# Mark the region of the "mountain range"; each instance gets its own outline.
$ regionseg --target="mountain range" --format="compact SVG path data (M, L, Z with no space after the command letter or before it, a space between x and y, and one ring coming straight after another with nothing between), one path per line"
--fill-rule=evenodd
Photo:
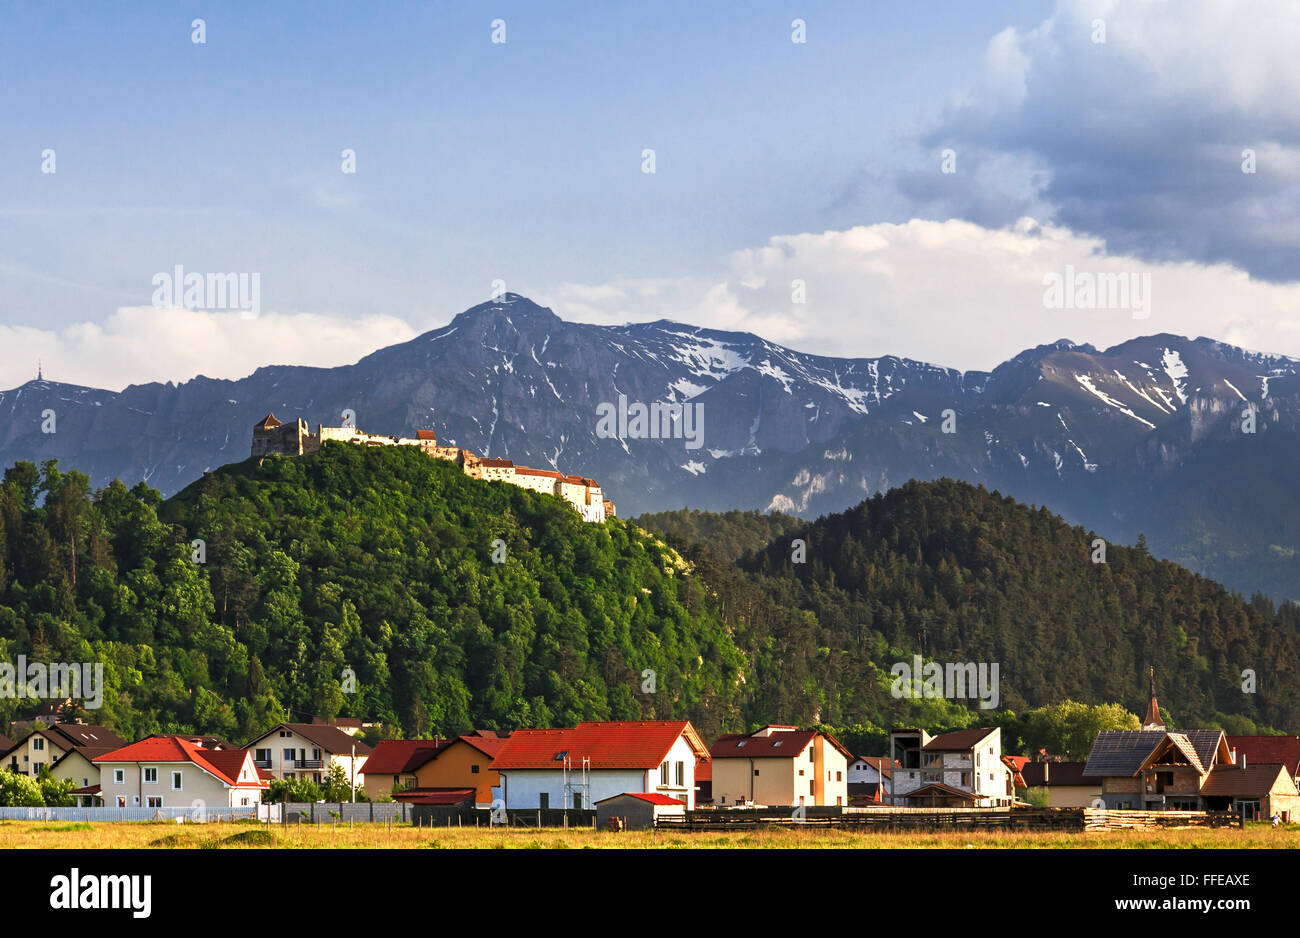
M681 507L778 510L808 518L838 510L912 479L964 479L1046 507L1112 541L1130 543L1144 534L1150 550L1242 591L1300 598L1300 502L1291 475L1300 451L1300 360L1239 349L1210 339L1158 333L1102 350L1064 340L1026 350L990 371L961 371L894 356L841 358L800 353L751 334L704 329L665 320L617 326L572 323L514 293L458 314L448 325L337 368L271 365L233 382L200 376L180 384L144 384L114 392L39 380L0 393L0 463L55 458L90 475L94 483L145 481L169 495L217 467L247 458L252 425L268 413L338 426L346 409L366 432L409 435L420 427L484 455L596 477L623 516ZM694 449L681 439L610 439L599 435L597 409L623 397L630 403L702 404L702 445Z

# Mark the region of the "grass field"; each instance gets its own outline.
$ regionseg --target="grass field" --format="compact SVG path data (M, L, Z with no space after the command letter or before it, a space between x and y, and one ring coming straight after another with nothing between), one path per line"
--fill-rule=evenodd
M859 833L842 831L782 829L752 832L702 833L634 831L613 834L591 830L442 828L434 830L376 824L339 825L265 826L250 821L201 825L166 822L52 823L24 821L0 821L0 848L60 848L83 849L140 848L169 849L370 848L484 848L488 849L621 848L681 849L686 848L1036 848L1053 849L1086 848L1300 848L1300 824L1275 830L1267 824L1248 825L1245 829L1189 829L1092 833L1028 832Z

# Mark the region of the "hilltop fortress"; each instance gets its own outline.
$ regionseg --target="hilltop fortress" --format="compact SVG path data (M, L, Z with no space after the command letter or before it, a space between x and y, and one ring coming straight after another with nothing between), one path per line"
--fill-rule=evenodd
M615 504L604 498L600 484L589 478L567 475L554 471L515 465L511 460L486 458L458 446L439 446L433 430L418 430L415 438L403 438L365 433L353 427L326 427L320 424L314 434L302 418L283 424L273 413L254 425L251 450L252 457L272 455L300 456L318 452L327 441L369 446L415 446L432 458L450 461L461 467L465 474L476 479L505 482L527 489L557 496L571 504L586 522L602 522L615 515Z

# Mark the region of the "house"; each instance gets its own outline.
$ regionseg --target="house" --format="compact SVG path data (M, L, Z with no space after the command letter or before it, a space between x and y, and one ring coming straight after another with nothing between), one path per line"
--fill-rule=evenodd
M1277 812L1283 822L1291 822L1300 807L1300 793L1288 766L1280 763L1253 763L1242 757L1236 764L1218 765L1209 774L1200 790L1204 810L1239 812L1246 820L1267 819Z
M786 725L769 725L749 734L729 734L721 736L710 750L712 763L712 793L715 804L732 806L746 804L771 805L848 806L847 770L852 754L833 737L819 732Z
M1160 716L1152 670L1148 707L1141 729L1134 731L1101 731L1094 742L1083 771L1083 777L1100 785L1100 799L1105 808L1124 810L1226 810L1228 801L1241 797L1248 802L1251 797L1220 794L1213 796L1218 807L1210 808L1204 789L1218 767L1246 765L1230 749L1225 734L1218 730L1193 730L1181 733L1169 732ZM1225 786L1237 791L1242 781L1233 776L1232 783L1217 781L1215 791ZM1263 784L1257 772L1251 787Z
M896 763L891 772L891 804L914 806L941 806L1010 807L1014 802L1014 769L1002 760L1000 727L961 730L932 737L925 730L904 729L891 732L891 761Z
M659 818L669 816L684 817L687 806L678 799L658 793L640 792L626 792L596 801L596 829L605 830L611 818L616 817L622 818L625 830L653 828Z
M674 797L693 809L695 796L694 770L698 760L709 755L705 744L689 721L638 721L584 722L571 729L534 729L513 731L490 766L499 774L502 796L506 809L586 808L608 797L629 792L651 792Z
M372 801L382 800L397 790L413 788L417 783L415 771L433 758L438 748L446 745L450 740L434 739L397 740L387 739L376 743L358 774L366 794Z
M1026 763L1021 770L1024 785L1018 787L1046 789L1048 796L1047 806L1052 807L1090 807L1102 795L1099 781L1084 776L1085 761L1043 761Z
M267 770L277 779L307 779L321 785L333 765L341 766L347 779L354 785L360 782L359 774L370 752L368 745L333 725L312 723L280 723L242 747L251 753L256 767Z
M71 748L49 765L50 776L59 780L71 780L74 786L72 792L76 798L78 806L95 806L98 802L100 775L100 766L93 760L120 747L114 746L95 747L87 746Z
M712 804L712 762L707 758L701 758L696 761L695 772L696 787L695 804Z
M1233 763L1223 732L1216 730L1198 730L1175 734L1157 728L1133 731L1100 731L1087 758L1083 776L1101 785L1100 799L1106 808L1125 810L1204 810L1200 789L1217 765Z
M72 750L85 747L102 751L121 747L126 744L118 735L102 726L78 723L56 723L46 728L38 727L32 730L19 742L12 746L0 756L4 768L16 773L37 776L42 767L48 768Z
M893 768L888 757L859 756L849 763L847 772L849 805L859 805L888 803L890 794L889 785Z
M391 794L395 800L428 804L427 796L437 793L469 791L470 800L476 805L490 807L500 798L500 778L492 763L509 737L464 735L453 739L429 740L382 740L374 748L360 772L367 795L375 801Z
M100 798L109 807L190 807L199 804L209 808L256 805L269 785L260 777L250 754L242 749L207 750L183 736L159 735L105 753L94 760L100 769Z
M1255 764L1277 763L1284 765L1295 782L1300 786L1300 737L1284 735L1255 736L1239 736L1227 735L1226 741L1230 751L1234 754L1234 763L1240 758Z

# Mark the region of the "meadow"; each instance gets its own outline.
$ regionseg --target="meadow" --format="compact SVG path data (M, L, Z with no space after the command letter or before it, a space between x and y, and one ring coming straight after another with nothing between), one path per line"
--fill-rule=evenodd
M106 849L129 848L164 849L627 849L890 849L1105 848L1216 849L1233 848L1300 849L1300 824L1274 829L1267 824L1250 824L1244 829L1177 829L1083 833L1055 832L864 832L783 828L738 832L632 831L614 833L590 829L528 828L418 828L407 825L364 824L268 825L248 821L204 824L179 824L172 822L49 823L26 821L0 821L0 849Z

